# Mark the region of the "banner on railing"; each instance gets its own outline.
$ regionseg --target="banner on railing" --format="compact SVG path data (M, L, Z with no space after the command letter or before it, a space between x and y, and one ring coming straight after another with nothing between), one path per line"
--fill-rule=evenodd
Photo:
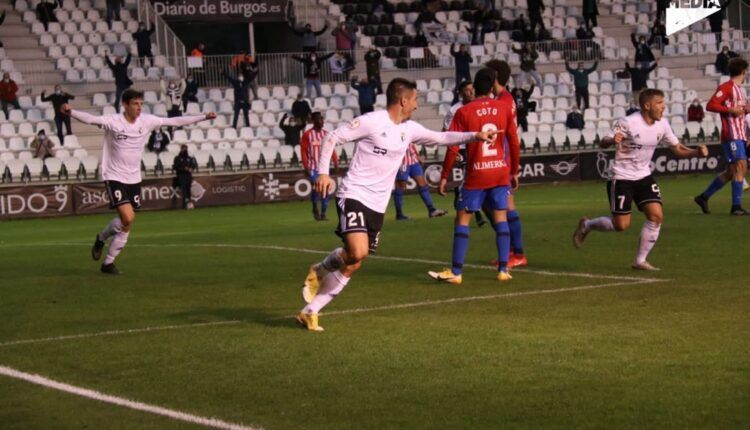
M309 198L313 185L303 170L249 173L195 177L191 189L192 199L196 207L204 207L304 200ZM0 220L20 218L46 217L64 215L110 212L108 196L102 182L91 182L61 185L14 186L0 189ZM615 151L604 151L567 154L563 153L538 154L522 157L519 172L522 184L553 182L569 182L583 180L600 180L609 178ZM709 156L679 159L667 148L658 148L652 161L652 171L658 176L677 174L717 172L725 166L720 145L709 145ZM178 209L182 207L181 191L176 187L173 176L143 180L141 188L142 210ZM435 161L424 164L425 179L433 190L439 185L442 171L441 163ZM453 168L447 185L449 190L461 184L464 178L462 169ZM416 192L416 183L410 179L407 185L407 191ZM337 185L345 173L343 169L333 176Z
M166 21L174 22L179 21L206 22L263 22L286 21L285 13L288 0L181 0L176 2L172 0L153 0L155 13Z

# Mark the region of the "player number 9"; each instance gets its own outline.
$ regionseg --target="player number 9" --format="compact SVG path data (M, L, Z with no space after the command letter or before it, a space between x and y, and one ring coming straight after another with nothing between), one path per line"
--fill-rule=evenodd
M120 190L116 190L114 193L115 199L118 201L122 199L122 192Z
M486 141L482 142L482 157L490 157L497 156L498 152L497 148L492 148L497 138L495 134L495 136L492 143ZM497 129L496 125L491 123L487 123L482 126L481 132L487 132L496 131Z

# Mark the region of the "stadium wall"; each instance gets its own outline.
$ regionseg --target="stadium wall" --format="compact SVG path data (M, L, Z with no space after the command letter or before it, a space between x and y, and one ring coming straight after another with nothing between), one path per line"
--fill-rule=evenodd
M286 170L271 172L198 176L194 177L192 196L196 207L249 204L302 200L309 197L312 185L303 170ZM0 220L100 213L109 211L109 201L102 182L94 181L58 184L0 187ZM595 151L576 153L556 153L527 156L521 159L520 175L523 183L567 182L608 179L615 151ZM652 170L658 175L716 172L724 167L723 157L720 145L710 145L708 158L677 159L668 148L658 148L652 162ZM144 180L142 184L143 210L157 210L176 209L181 207L181 195L171 176ZM437 161L425 164L425 177L433 188L439 183L442 167ZM462 180L462 169L454 168L448 185L456 187ZM339 181L344 173L344 170L333 176ZM410 180L409 189L414 190L416 185Z

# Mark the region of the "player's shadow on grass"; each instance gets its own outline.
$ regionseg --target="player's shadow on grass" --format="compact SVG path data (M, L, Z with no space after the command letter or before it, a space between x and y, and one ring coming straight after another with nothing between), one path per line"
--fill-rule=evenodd
M190 321L200 322L229 321L240 321L243 323L263 325L271 327L277 327L298 328L293 317L291 316L293 312L289 312L277 311L274 313L269 312L269 309L241 308L199 308L190 311L173 314L172 317Z

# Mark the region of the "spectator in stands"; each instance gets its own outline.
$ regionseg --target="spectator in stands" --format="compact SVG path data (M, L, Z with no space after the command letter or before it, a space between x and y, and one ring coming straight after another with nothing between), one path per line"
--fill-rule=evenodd
M310 116L312 112L311 108L308 102L303 98L303 93L299 92L296 99L292 105L292 114L296 121L302 120L306 124L309 120Z
M485 38L485 34L490 33L494 31L494 26L491 21L484 22L480 21L475 21L471 27L467 26L466 29L471 35L471 45L483 45Z
M257 79L259 72L258 62L253 55L245 54L238 65L238 69L248 83L248 89L252 92L254 100L258 99L257 91L258 89Z
M348 53L353 68L355 62L354 59L354 48L356 44L356 33L357 31L356 24L349 25L345 22L340 22L338 26L330 33L334 36L336 45L336 50L340 52L344 52Z
M49 22L58 22L56 15L55 16L54 11L58 6L55 2L51 2L47 0L41 0L36 7L36 14L39 21L43 24L45 31L48 31Z
M120 99L123 92L134 84L128 76L128 70L127 72L132 56L129 52L124 62L122 56L116 56L114 65L110 60L107 52L105 55L105 61L114 76L116 89L115 96L115 108L118 113L120 112Z
M240 74L235 78L225 71L223 75L230 83L232 85L234 93L234 107L233 128L237 128L238 121L240 110L243 110L243 116L246 126L250 126L249 121L249 106L250 108L248 89L248 83L242 74Z
M712 13L708 18L711 31L715 35L716 45L717 51L722 42L722 30L725 17L725 10L731 2L731 0L724 3L721 7L720 11ZM666 2L669 0L659 0ZM664 8L666 11L666 4Z
M630 67L629 63L625 62L626 70L631 74L631 85L633 100L638 103L640 92L647 87L647 81L648 81L650 72L654 70L658 65L655 61L651 67Z
M528 131L528 127L527 116L529 112L535 111L536 106L536 102L531 102L530 98L534 90L535 86L532 84L528 91L521 87L514 88L511 93L515 101L517 116L517 121L519 125L524 131Z
M288 116L285 112L278 125L280 129L284 132L286 145L295 146L300 144L300 139L302 131L304 131L306 125L304 121L300 119L296 118L292 118L292 121L291 121L285 125Z
M539 56L533 44L527 41L521 48L522 49L512 48L513 52L519 55L521 63L520 66L521 72L518 79L522 82L527 82L530 75L537 85L541 87L543 84L540 73L536 70L535 63Z
M133 33L133 38L137 44L138 57L144 67L145 67L145 59L148 58L151 66L154 66L154 57L152 52L151 37L155 31L155 27L152 22L151 27L147 31L145 23L139 23L138 30Z
M106 20L110 31L112 27L112 21L114 17L117 21L121 21L120 12L121 7L125 6L125 0L106 0Z
M526 28L526 27L528 23L523 14L521 14L513 21L512 26L514 30L519 30L521 31Z
M669 44L669 40L666 34L666 28L663 19L659 19L654 23L651 34L650 40L653 40L661 51L663 56L664 48Z
M589 79L589 74L596 70L599 62L594 62L593 66L586 70L583 63L579 61L577 69L572 69L567 61L565 63L566 69L572 76L573 74L576 102L577 107L584 110L589 108L589 93L588 89ZM584 107L581 107L582 103Z
M536 27L539 26L543 29L545 28L542 18L542 11L546 8L541 0L528 0L527 2L531 32L536 31Z
M576 36L578 40L589 40L593 39L595 35L593 31L589 28L587 26L585 22L581 22L579 27L576 32Z
M640 109L639 108L638 103L634 102L636 101L631 100L629 104L629 107L627 111L626 109L626 116L628 116L632 114L632 113L639 112Z
M293 33L298 36L302 37L302 52L313 52L317 51L318 47L318 36L322 35L328 28L328 23L326 22L321 30L314 32L310 23L306 23L303 30L299 30L295 27L290 24L289 27Z
M162 97L169 109L167 112L167 117L177 117L182 116L181 107L182 101L182 97L185 91L185 82L173 80L166 84L163 79L159 81L162 94Z
M717 56L715 62L715 67L718 72L723 75L729 75L728 64L731 59L739 56L736 52L730 51L728 46L725 45Z
M657 0L657 6L656 19L660 19L664 18L666 14L666 10L669 3L669 0Z
M470 54L467 50L467 46L462 44L459 47L458 51L455 50L455 44L452 44L450 53L454 57L455 71L455 80L456 86L454 90L454 99L452 105L457 101L458 95L458 87L461 82L466 81L471 81L472 79L470 71L470 65L473 61L473 60Z
M45 96L45 91L42 91L41 96L41 100L44 102L52 102L54 113L54 120L57 131L57 135L61 145L64 143L63 124L64 124L67 131L66 135L72 135L70 116L63 114L60 110L62 106L75 98L73 95L62 91L60 85L55 85L54 89L54 93L49 96Z
M38 158L43 159L53 156L53 143L46 134L45 130L41 129L32 141L30 145L31 149L32 149L34 158Z
M306 86L306 95L308 98L312 98L312 89L315 88L317 97L320 97L322 93L320 80L321 64L329 58L333 56L333 52L319 56L314 52L312 52L305 57L292 56L293 59L302 63L304 67L305 80Z
M376 94L378 83L373 81L369 81L367 77L358 82L357 83L356 76L351 83L351 87L358 92L358 98L360 113L362 115L373 111L376 98Z
M521 35L521 40L519 41L528 42L534 42L538 39L537 38L536 32L532 29L531 24L527 24L523 31Z
M645 35L640 35L636 41L636 34L631 32L631 41L636 50L635 57L635 62L643 68L649 67L655 59L650 47L654 43L653 36L647 41Z
M194 79L192 74L188 73L183 83L184 87L184 91L182 96L183 104L183 111L187 111L187 104L190 102L194 103L198 103L197 95L199 86L196 80Z
M3 10L2 15L0 15L0 24L1 26L4 22L6 15L6 11ZM4 46L2 42L0 40L0 48L2 48Z
M581 112L578 108L574 106L568 114L566 118L566 127L569 129L577 129L581 130L585 128L585 123L584 118Z
M20 109L17 95L18 89L18 84L10 78L10 74L8 72L4 72L2 81L0 83L0 102L2 105L2 109L7 119L9 115L8 104L12 105L16 109Z
M182 144L178 155L174 159L172 167L176 174L175 182L177 186L181 191L183 203L183 209L191 209L193 206L191 199L192 172L197 169L197 160L188 154L188 145Z
M153 130L150 136L147 144L147 148L149 151L159 153L165 150L171 139L170 140L169 134L164 131L160 126L158 129Z
M203 42L199 42L193 49L191 52L190 56L193 57L203 57L205 52L205 45Z
M597 0L583 0L582 8L582 12L585 24L588 29L598 26L597 20L597 16L599 15L597 4Z
M421 29L418 29L415 36L414 41L414 46L417 47L421 47L426 48L428 45L427 39L424 33Z
M692 103L688 109L687 116L687 120L688 122L692 121L700 123L702 122L705 116L705 113L699 99L695 98Z
M376 47L372 47L365 53L364 57L366 65L367 78L371 81L376 81L378 84L378 94L382 94L382 84L380 76L380 65L381 53Z

